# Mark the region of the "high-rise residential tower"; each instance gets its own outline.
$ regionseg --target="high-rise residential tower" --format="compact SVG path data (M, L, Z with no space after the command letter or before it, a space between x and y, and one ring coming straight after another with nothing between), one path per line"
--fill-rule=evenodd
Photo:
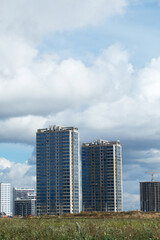
M10 198L10 183L0 183L0 213L3 213L7 215L8 216L12 215L11 214L11 208L10 203L11 205Z
M79 135L78 128L72 127L68 127L53 126L43 129L38 129L36 136L36 149L37 159L36 163L37 169L37 215L46 214L53 214L76 213L80 212L80 163L79 140Z
M82 146L82 207L83 211L104 211L109 212L114 211L116 212L123 211L122 188L122 149L121 145L119 141L109 142L105 140L99 140L89 143L84 143Z

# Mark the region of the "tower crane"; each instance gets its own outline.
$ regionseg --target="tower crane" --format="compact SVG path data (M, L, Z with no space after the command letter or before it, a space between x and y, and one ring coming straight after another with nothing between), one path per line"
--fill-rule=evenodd
M159 171L153 171L153 168L151 172L146 172L144 173L149 174L147 173L151 174L150 173L152 174L152 181L151 179L152 183L154 181L154 177L153 174L156 173L160 173Z

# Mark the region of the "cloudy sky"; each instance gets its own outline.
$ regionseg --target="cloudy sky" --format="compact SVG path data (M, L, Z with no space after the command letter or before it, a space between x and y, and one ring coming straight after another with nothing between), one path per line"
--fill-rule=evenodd
M124 199L124 210L139 209L139 181L151 180L151 174L145 174L145 171L160 170L160 46L159 42L160 36L160 0L44 0L0 0L0 143L0 182L11 182L12 186L35 186L35 135L37 128L42 128L50 125L77 126L80 132L81 142L91 141L97 139L115 140L119 139L123 147L123 177ZM160 175L156 174L155 179L159 179Z

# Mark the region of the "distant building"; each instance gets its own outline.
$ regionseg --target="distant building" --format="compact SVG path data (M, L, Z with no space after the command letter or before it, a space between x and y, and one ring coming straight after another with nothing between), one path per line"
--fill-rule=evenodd
M11 195L10 194L10 183L0 183L0 213L4 213L2 214L9 216L11 215L11 210L10 203L11 205L10 199Z
M82 148L82 211L103 211L110 212L114 211L116 212L123 211L122 188L122 149L121 145L119 141L109 142L105 140L99 140L89 143L83 143Z
M16 216L20 215L23 216L35 215L36 213L36 203L35 192L33 188L15 188L14 186L13 191L13 215Z
M34 216L36 213L36 203L35 201L37 200L33 199L23 199L19 200L15 200L14 205L14 216L30 216L30 215Z
M160 212L160 182L158 181L152 181L148 182L140 182L140 210L143 211L155 211Z
M79 135L78 128L74 127L68 127L53 126L43 129L38 129L36 136L36 144L37 158L36 162L37 166L37 215L49 214L53 215L55 214L76 213L80 213L80 162L79 139Z

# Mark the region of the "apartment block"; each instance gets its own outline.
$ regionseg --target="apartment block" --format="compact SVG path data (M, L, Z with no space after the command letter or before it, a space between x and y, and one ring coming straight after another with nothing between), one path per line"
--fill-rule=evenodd
M104 140L97 140L90 143L83 143L82 146L82 207L83 211L100 211L113 212L111 211L118 212L123 211L122 186L122 149L120 141L115 141L111 142Z
M35 190L32 188L18 188L14 187L13 190L13 215L16 216L24 216L35 215L36 213L36 201Z
M79 139L79 135L78 128L74 127L63 127L54 125L48 128L42 129L38 129L36 135L36 152L37 158L36 162L37 172L37 215L45 214L49 214L53 215L58 214L60 215L66 213L76 213L80 212L80 160Z
M10 216L11 214L11 204L10 199L11 195L10 191L11 191L10 187L10 183L0 183L0 212L6 214L4 215Z

